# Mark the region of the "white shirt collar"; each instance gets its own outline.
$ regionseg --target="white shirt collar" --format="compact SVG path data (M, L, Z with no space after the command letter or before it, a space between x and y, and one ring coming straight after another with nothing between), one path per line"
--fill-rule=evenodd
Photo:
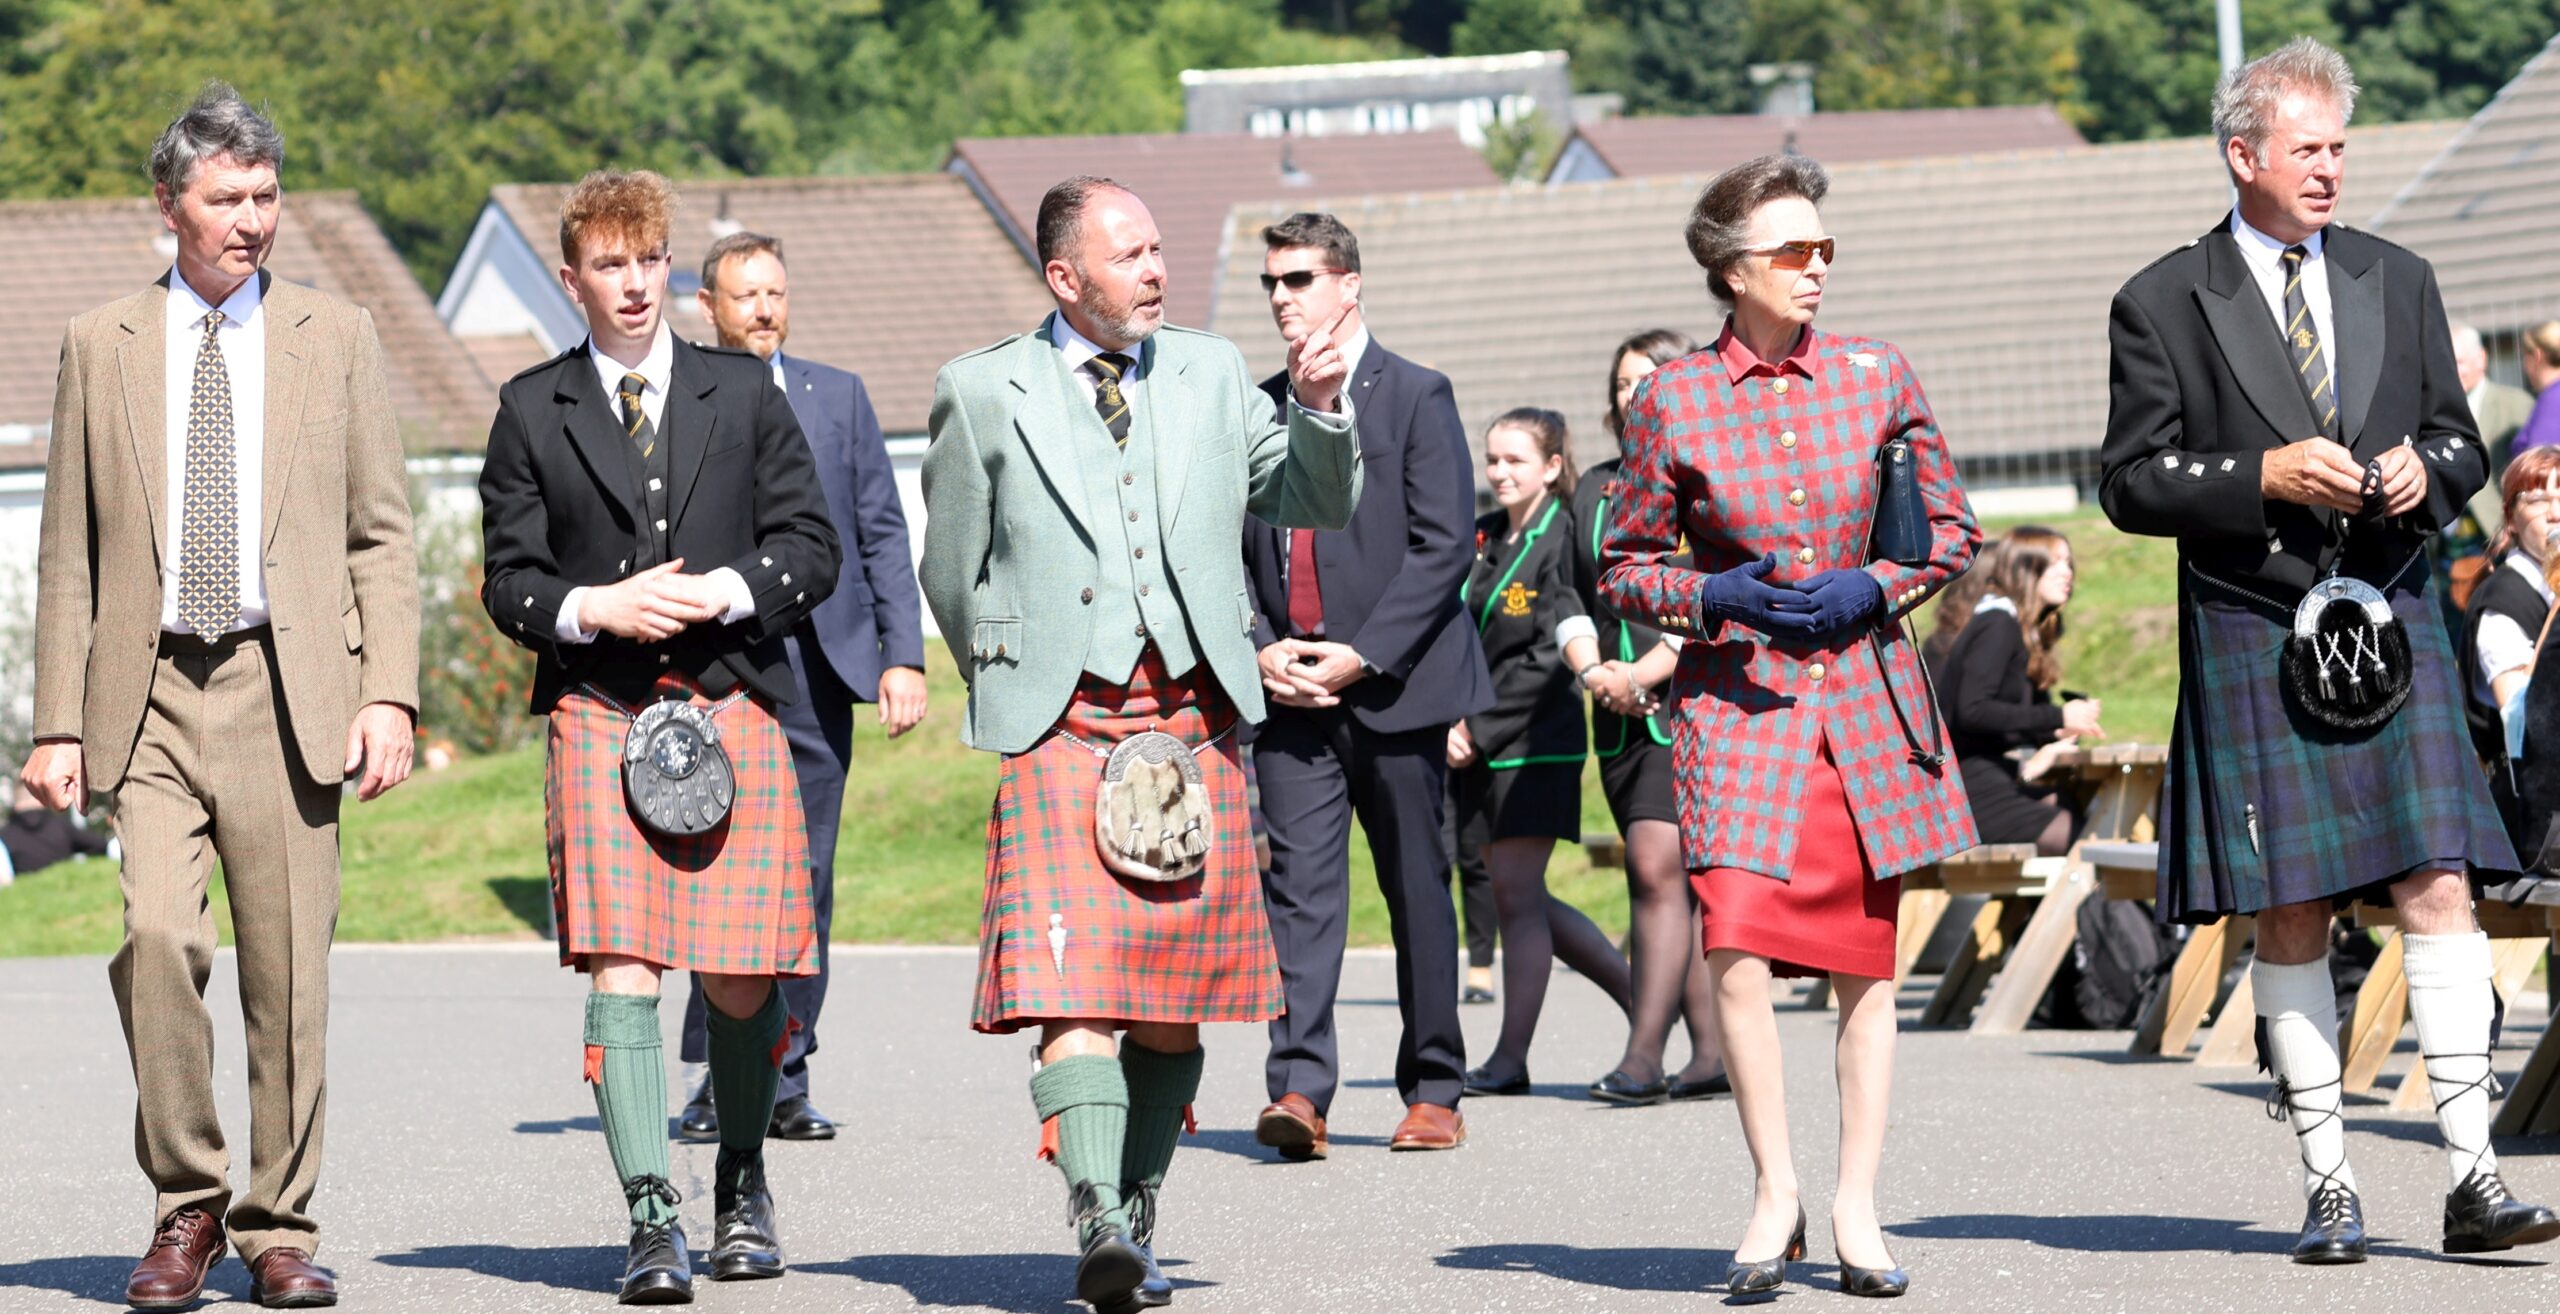
M2005 596L1993 593L1985 593L1975 604L1973 614L1978 616L1987 612L2002 612L2014 617L2018 616L2019 611L2015 603Z
M2520 548L2513 548L2504 559L2504 564L2513 566L2526 577L2547 605L2555 602L2555 595L2546 578L2542 565Z
M2271 268L2277 264L2289 244L2281 242L2250 225L2235 206L2232 216L2232 232L2242 251L2254 264ZM2322 260L2325 241L2325 231L2316 231L2300 243L2307 252L2306 263Z
M1107 350L1078 332L1063 312L1053 312L1051 319L1055 329L1052 340L1064 356L1066 365L1071 373L1080 372L1084 363L1096 356L1105 354ZM1144 340L1118 352L1134 361L1130 373L1132 381L1143 372L1145 361Z
M637 367L627 367L602 351L591 334L586 344L608 400L615 396L625 374L636 372L644 378L646 393L663 397L670 387L673 350L672 330L662 319L648 352Z
M787 375L784 367L785 353L778 348L768 362L771 375L777 387L788 393Z
M200 328L206 316L216 308L205 301L185 279L174 263L168 277L170 322L173 327L192 332ZM257 314L262 304L263 272L250 276L228 295L220 308L230 326L247 327Z

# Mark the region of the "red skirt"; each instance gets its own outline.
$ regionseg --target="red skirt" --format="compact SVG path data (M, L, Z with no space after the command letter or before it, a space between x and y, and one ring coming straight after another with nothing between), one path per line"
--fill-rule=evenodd
M1097 847L1095 812L1104 760L1058 734L1004 761L990 823L979 971L971 1026L980 1032L1007 1033L1049 1020L1190 1023L1269 1021L1282 1009L1280 980L1253 851L1235 712L1205 665L1175 682L1152 646L1125 686L1085 676L1058 727L1090 742L1108 744L1151 728L1175 735L1196 749L1217 830L1203 874L1182 882L1126 881L1103 866Z
M808 976L818 971L813 882L807 856L804 816L787 739L774 713L752 694L731 699L713 717L735 773L736 793L729 816L715 829L691 837L664 837L646 832L630 815L620 769L629 720L621 711L580 691L560 699L549 717L546 792L551 887L562 962L586 971L590 954L626 956L664 968L749 976ZM697 707L714 705L696 684L680 675L661 679L655 694L689 697Z
M1783 879L1727 866L1690 873L1702 906L1704 948L1741 951L1768 959L1777 976L1845 975L1889 979L1894 971L1900 876L1875 880L1862 847L1837 766L1826 737L1809 775L1794 859Z

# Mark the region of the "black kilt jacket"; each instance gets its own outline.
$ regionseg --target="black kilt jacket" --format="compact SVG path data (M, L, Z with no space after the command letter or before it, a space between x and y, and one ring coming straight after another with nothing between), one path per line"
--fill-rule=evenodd
M2117 528L2179 540L2179 704L2161 820L2161 916L2193 923L2282 904L2381 897L2380 886L2413 870L2445 865L2490 874L2516 865L2467 739L2458 666L2426 592L2430 571L2406 564L2486 480L2488 466L2456 372L2445 313L2429 263L2384 239L2334 223L2324 233L2341 440L2365 463L2402 444L2417 450L2429 481L2423 505L2391 522L2354 524L2338 513L2266 500L2259 485L2266 452L2320 432L2268 302L2225 222L2134 276L2111 305L2110 413L2102 453L2102 504ZM2381 728L2339 732L2309 717L2285 694L2278 665L2295 601L2341 557L2345 571L2383 588L2409 633L2415 666L2409 701Z

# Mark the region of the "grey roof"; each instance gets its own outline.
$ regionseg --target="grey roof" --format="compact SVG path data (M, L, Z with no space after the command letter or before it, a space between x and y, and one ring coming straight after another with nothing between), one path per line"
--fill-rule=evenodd
M1617 177L1710 174L1757 156L1789 149L1829 163L2083 145L2085 139L2048 104L1915 110L1825 111L1807 115L1754 114L1623 117L1579 125L1557 158L1560 166L1577 139Z
M2490 332L2519 329L2560 315L2560 139L2560 37L2555 37L2374 220L2374 230L2427 256L2435 265L2449 315Z
M1840 166L1822 212L1841 247L1821 325L1894 342L1913 360L1957 454L1970 458L2095 448L2102 436L2107 397L2106 306L2126 278L2227 214L2228 187L2209 138ZM1627 334L1654 327L1680 328L1705 342L1723 321L1681 239L1701 176L1623 179L1568 187L1488 189L1443 196L1352 198L1331 204L1361 239L1368 321L1380 342L1450 375L1472 437L1501 410L1525 404L1555 408L1569 417L1583 461L1611 455L1602 426L1609 349ZM1210 326L1240 343L1257 369L1277 370L1283 351L1256 283L1263 245L1255 237L1277 209L1239 206ZM2347 215L2361 218L2382 204L2455 134L2454 122L2358 129L2346 180Z

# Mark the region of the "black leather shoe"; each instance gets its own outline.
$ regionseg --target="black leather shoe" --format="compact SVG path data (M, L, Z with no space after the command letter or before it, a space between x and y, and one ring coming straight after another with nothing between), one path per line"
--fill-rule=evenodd
M1676 1080L1669 1084L1668 1099L1672 1102L1684 1102L1716 1099L1732 1096L1732 1088L1727 1074L1720 1072L1713 1076L1694 1081Z
M806 1095L781 1100L776 1104L768 1130L772 1138L793 1141L832 1140L837 1134L836 1124L814 1109Z
M1667 1078L1659 1077L1648 1083L1638 1083L1620 1071L1614 1070L1589 1086L1589 1094L1596 1100L1627 1106L1639 1106L1663 1103L1669 1099L1670 1084Z
M1910 1283L1908 1273L1899 1265L1884 1269L1867 1268L1850 1264L1843 1258L1840 1263L1840 1278L1843 1292L1852 1296L1874 1298L1897 1298L1907 1293ZM1838 1245L1835 1227L1834 1248L1836 1254Z
M690 1258L681 1224L671 1217L661 1224L634 1223L618 1299L619 1303L629 1305L685 1304L693 1300ZM626 1198L635 1203L644 1196L655 1196L671 1208L681 1200L666 1180L649 1175L626 1182Z
M707 1074L681 1111L677 1124L679 1137L687 1142L706 1143L719 1139L719 1125L710 1078Z
M1148 1258L1119 1223L1111 1221L1094 1187L1087 1185L1072 1188L1070 1195L1071 1221L1082 1243L1076 1276L1076 1294L1098 1314L1132 1314L1143 1307L1139 1289L1147 1276Z
M2458 1189L2446 1197L2443 1217L2444 1233L2443 1250L2449 1254L2469 1254L2508 1250L2516 1246L2546 1242L2560 1236L2560 1220L2551 1209L2514 1200L2496 1172L2470 1174Z
M1800 1206L1799 1215L1787 1244L1778 1256L1763 1260L1741 1261L1738 1256L1729 1269L1724 1282L1728 1293L1735 1296L1760 1294L1775 1290L1783 1283L1788 1262L1802 1259L1807 1252L1805 1214Z
M1470 1005L1495 1003L1497 998L1494 991L1486 987L1475 985L1469 985L1463 988L1460 1003Z
M1463 1094L1478 1096L1519 1096L1531 1094L1531 1080L1525 1071L1507 1080L1493 1078L1484 1066L1465 1071L1462 1082Z
M1122 1196L1131 1221L1130 1235L1144 1262L1144 1275L1136 1291L1136 1303L1142 1308L1159 1308L1171 1305L1174 1292L1173 1286L1151 1252L1158 1190L1143 1183L1123 1183Z
M710 1262L711 1276L718 1281L775 1278L783 1275L787 1268L777 1239L773 1201L767 1184L761 1152L741 1155L723 1148L715 1162L715 1245Z
M2362 1264L2367 1258L2367 1239L2358 1195L2350 1188L2333 1182L2315 1193L2308 1203L2302 1234L2290 1253L2293 1262L2312 1265Z

